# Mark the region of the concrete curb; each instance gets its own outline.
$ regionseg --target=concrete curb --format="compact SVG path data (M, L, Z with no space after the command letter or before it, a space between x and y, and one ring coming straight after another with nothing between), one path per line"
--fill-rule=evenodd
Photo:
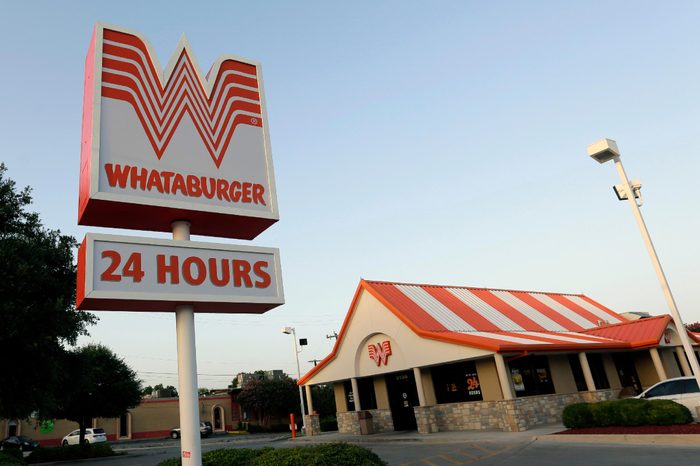
M665 434L661 435L621 434L602 434L598 435L590 434L573 434L569 435L547 435L534 437L534 440L549 443L597 443L646 444L675 445L687 445L700 446L700 435L694 434L683 434L673 435Z

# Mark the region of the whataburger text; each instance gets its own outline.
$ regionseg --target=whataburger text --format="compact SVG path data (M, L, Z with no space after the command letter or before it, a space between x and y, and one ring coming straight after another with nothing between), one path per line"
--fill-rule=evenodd
M105 178L110 187L124 189L130 188L135 190L148 191L156 191L163 194L180 195L196 198L218 199L222 201L235 203L267 205L265 199L265 188L262 184L249 182L178 173L171 171L162 171L135 166L108 163L104 165Z

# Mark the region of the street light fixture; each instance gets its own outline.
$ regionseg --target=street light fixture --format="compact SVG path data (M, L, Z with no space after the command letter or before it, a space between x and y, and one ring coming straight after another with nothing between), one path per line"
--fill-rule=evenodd
M676 303L652 242L637 202L637 198L641 199L641 183L635 180L631 184L627 177L620 159L620 152L615 141L608 139L603 139L588 146L587 150L590 157L602 164L612 159L623 184L614 187L619 200L628 200L649 254L674 321L686 355L700 387L700 366L693 350L691 343L677 307Z
M298 380L300 380L301 376L299 360L299 353L302 351L298 349L296 335L294 327L282 327L282 333L287 334L293 335L294 345L294 349L296 360L298 375ZM302 418L302 428L303 432L306 432L305 419L305 410L303 397L303 393L301 385L298 386L299 391L300 403ZM303 339L302 345L306 345L306 339Z

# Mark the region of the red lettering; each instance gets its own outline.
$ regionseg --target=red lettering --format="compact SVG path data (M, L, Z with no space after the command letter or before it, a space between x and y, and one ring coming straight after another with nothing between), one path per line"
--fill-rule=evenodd
M204 261L198 257L192 256L184 260L182 273L185 280L188 284L196 286L202 284L206 278L206 267ZM196 277L192 275L192 265L196 265L195 266L197 270Z
M175 174L173 183L172 188L172 192L173 194L177 194L178 189L179 190L181 191L183 195L187 196L187 192L185 183L184 178L181 174Z
M224 259L221 260L221 272L222 276L220 279L217 264L216 258L211 258L208 260L209 266L209 272L211 281L214 285L219 287L227 285L230 280L230 270L228 266L228 262Z
M111 250L104 250L101 255L102 259L107 258L112 259L110 264L105 271L101 274L100 279L103 281L113 281L117 282L121 281L121 276L114 273L120 264L121 260L121 256L117 251Z
M201 184L204 196L208 198L208 199L212 199L215 194L216 190L216 179L212 178L201 177ZM209 184L206 182L209 181Z
M229 184L226 180L220 179L218 179L217 184L217 197L221 200L225 199L225 200L230 202L231 200L229 197L228 188Z
M189 196L196 197L200 197L202 193L200 186L200 182L199 178L193 175L187 175L187 185Z
M251 268L250 263L244 260L238 260L234 259L232 262L233 267L234 279L234 287L241 287L242 281L245 283L245 287L249 288L253 286L253 284L250 276Z
M141 262L141 254L137 252L133 252L130 256L125 265L122 271L122 276L132 277L133 281L137 283L140 282L145 274L142 269Z
M165 192L169 194L170 192L170 185L171 179L175 174L174 172L166 171L165 172L161 172L161 175L163 179Z
M130 184L132 189L136 189L138 184L141 190L145 189L148 176L148 172L145 168L141 168L140 170L136 167L131 167L130 176Z
M150 192L154 187L158 192L163 193L163 187L161 179L159 174L157 170L151 170L149 176L147 186L147 188Z
M110 163L109 163L104 166L108 182L111 187L115 187L117 185L122 189L126 187L129 172L131 167L127 165L122 169L121 165L118 164L114 166Z
M178 257L174 255L170 256L170 263L166 265L166 256L162 254L157 255L157 279L158 283L166 283L166 275L170 273L170 284L179 284L179 272Z
M255 288L266 288L270 286L271 282L271 277L269 273L265 270L269 265L269 263L265 261L258 261L253 265L254 272L260 280L255 282Z
M230 195L232 202L239 202L239 200L241 196L241 186L240 182L234 180L231 184Z
M252 183L248 182L245 182L242 184L243 188L242 203L249 203L252 201L251 197L251 193Z
M256 204L261 204L265 206L267 206L263 197L265 190L264 186L260 184L254 184L253 187L253 202Z

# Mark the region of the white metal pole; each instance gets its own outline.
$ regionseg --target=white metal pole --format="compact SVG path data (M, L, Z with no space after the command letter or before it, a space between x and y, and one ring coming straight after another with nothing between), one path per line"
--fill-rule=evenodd
M299 388L300 404L302 419L302 431L306 434L305 415L305 410L303 398L303 390L301 384L297 387ZM292 331L294 342L294 348L298 373L298 377L297 381L301 379L300 365L299 360L299 354L297 346L297 339L295 329L292 329Z
M201 449L201 443L199 427L199 416L195 334L194 317L194 307L190 305L182 305L175 308L176 319L179 409L181 436L180 442L182 466L202 466ZM177 221L172 223L173 239L188 241L190 237L190 223L185 221Z
M653 264L656 273L677 329L682 344L696 379L700 387L700 365L696 357L685 327L682 320L664 272L659 260L645 223L619 156L613 158L616 168L625 188L629 202L643 238L644 242Z

